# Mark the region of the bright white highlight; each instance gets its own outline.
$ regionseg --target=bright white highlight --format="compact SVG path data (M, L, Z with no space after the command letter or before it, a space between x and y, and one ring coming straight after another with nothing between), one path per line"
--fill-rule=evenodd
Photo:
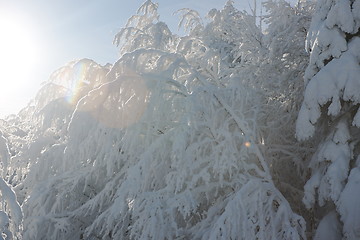
M41 57L41 53L39 41L36 36L38 35L35 28L28 19L27 19L20 14L5 12L0 12L0 74L1 78L0 97L0 117L18 110L19 106L25 107L28 100L24 96L25 94L32 86L30 79L35 72L37 66L40 62Z

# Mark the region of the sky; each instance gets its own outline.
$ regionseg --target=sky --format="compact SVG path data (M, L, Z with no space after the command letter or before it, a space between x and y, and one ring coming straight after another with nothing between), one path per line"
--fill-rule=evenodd
M107 63L114 63L118 58L118 51L112 43L114 36L126 23L127 19L136 13L136 11L145 0L133 0L129 1L119 0L63 0L59 1L37 0L0 0L0 117L18 112L33 98L41 87L41 83L47 80L52 72L69 62L76 59L89 58L103 65ZM213 8L222 9L226 0L153 0L159 4L160 20L166 22L173 32L177 32L179 17L172 14L177 10L183 8L195 9L203 16ZM249 5L248 0L235 0L235 6L239 9L246 9Z

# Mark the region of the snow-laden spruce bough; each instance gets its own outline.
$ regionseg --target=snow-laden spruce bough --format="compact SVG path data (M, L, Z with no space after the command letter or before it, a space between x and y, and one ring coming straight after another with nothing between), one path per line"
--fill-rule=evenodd
M360 0L318 0L317 4L304 0L295 6L283 1L267 1L263 3L264 13L259 21L257 12L249 13L237 10L229 0L222 10L211 10L206 25L194 9L181 9L181 23L188 34L181 37L173 34L159 18L156 4L147 0L114 38L121 56L116 63L102 66L88 59L74 61L54 72L35 97L18 115L10 116L0 122L1 191L0 214L0 238L7 239L269 239L360 239L359 184L360 178L358 153L359 128L360 70Z

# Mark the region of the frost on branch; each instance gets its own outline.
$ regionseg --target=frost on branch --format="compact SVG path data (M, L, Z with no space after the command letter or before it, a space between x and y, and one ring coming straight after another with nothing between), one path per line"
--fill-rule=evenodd
M348 50L342 54L340 58L334 59L321 69L311 80L307 86L305 92L304 101L300 111L297 123L297 134L298 138L303 140L312 136L315 130L313 126L315 125L321 115L321 107L329 103L326 114L330 116L338 116L342 109L341 101L343 100L355 104L360 103L360 93L356 90L360 88L360 82L357 80L360 73L359 60L360 62L360 38L355 37L349 44ZM353 124L356 125L360 125L355 118Z
M25 136L23 139L16 138L14 142L19 141L17 151L19 152L11 158L12 163L10 175L13 175L14 184L26 176L28 178L18 187L20 195L25 195L35 186L37 182L55 174L59 169L61 163L63 148L60 144L64 142L72 112L74 111L77 101L85 95L91 90L98 87L107 81L105 75L109 71L108 66L102 66L89 59L84 59L71 62L55 71L44 84L30 104L23 110L20 119L26 123ZM55 155L49 154L46 150L54 146L58 154Z
M314 238L314 240L321 240L325 239L330 240L337 240L342 238L341 228L341 224L335 211L332 211L323 217L320 222L316 231Z
M1 177L5 177L6 175L6 171L8 167L9 162L8 162L10 158L10 153L7 139L4 136L2 131L0 131L0 157L1 171L2 171L0 175Z
M266 165L258 148L252 138L250 129L256 123L250 120L257 113L249 108L251 96L245 89L219 89L203 86L198 88L189 96L172 92L164 95L163 89L168 84L159 77L157 87L151 91L161 91L157 94L151 94L146 112L141 120L126 131L122 140L124 144L121 148L126 158L127 173L121 181L114 196L115 200L105 212L99 216L87 230L90 237L98 231L104 235L111 232L115 238L125 237L127 231L133 239L142 239L155 238L159 239L184 237L188 238L219 239L226 239L230 236L245 236L250 239L254 236L260 236L272 239L304 238L305 227L302 218L292 212L287 202L272 184ZM173 114L166 118L156 109L167 109ZM122 223L113 230L111 222L120 218ZM222 230L220 224L227 218L230 223ZM125 232L123 224L128 224L130 228ZM235 218L237 222L230 222ZM168 99L165 103L164 96ZM250 141L251 145L245 144Z
M289 202L296 203L291 193L298 190L297 178L285 171L304 155L292 136L294 115L299 98L295 93L302 86L299 81L304 63L301 59L305 52L297 51L304 36L301 26L291 29L299 22L306 22L306 18L283 2L267 5L272 17L268 16L269 30L268 36L257 26L253 16L235 9L230 0L221 11L212 10L210 23L202 28L196 12L186 10L184 20L192 30L186 37L174 36L165 24L159 21L156 4L147 0L114 39L120 48L121 58L110 68L101 66L90 60L74 62L56 72L40 92L29 112L33 111L34 116L26 119L36 126L28 132L24 145L14 159L23 160L24 180L16 187L22 196L25 219L23 236L27 239L233 239L241 237L245 239L305 239L305 220L291 209ZM74 78L77 86L71 106L67 105L67 89L73 89ZM78 66L84 66L84 74L76 79ZM338 134L335 141L345 145L342 134ZM279 169L284 172L281 179L276 173ZM296 47L291 48L290 41L296 42Z
M165 23L159 21L159 16L157 12L158 5L149 0L146 0L138 10L137 15L132 16L128 21L125 27L121 29L119 33L116 34L113 42L116 46L120 48L120 53L122 54L133 51L140 48L151 48L165 50L170 50L171 45L173 36L171 32Z
M15 193L12 188L9 184L5 182L3 178L6 177L6 172L10 158L10 155L8 146L7 141L3 135L3 134L0 130L0 153L1 167L2 173L0 179L0 239L13 239L13 237L18 238L22 229L23 213L21 208L19 204Z
M0 209L0 232L6 235L6 239L12 239L13 236L18 237L19 233L20 233L22 224L23 216L22 210L17 200L15 192L12 189L1 177L0 180L0 190L1 194Z
M85 95L91 90L106 82L105 75L109 70L106 66L102 66L89 59L82 59L80 60L75 60L58 69L50 76L49 80L45 82L37 94L34 100L34 104L36 105L37 111L41 111L43 107L47 105L52 101L59 99L65 99L70 105L75 105L79 99Z
M330 1L318 1L316 12L312 20L307 42L307 50L311 51L310 62L305 74L306 87L303 101L296 124L296 132L298 140L305 140L311 137L315 138L319 143L310 163L311 175L305 186L304 202L308 208L314 208L319 213L317 217L322 218L316 236L325 236L324 225L333 225L340 230L335 234L347 239L358 239L358 228L359 220L352 199L359 199L359 194L353 187L358 178L357 164L356 160L359 156L359 110L360 96L359 92L360 86L359 78L360 70L360 49L358 0ZM319 207L324 207L324 211L318 211ZM350 197L350 190L355 195Z
M180 20L178 25L179 29L183 26L185 31L189 33L190 35L200 31L203 30L203 25L202 20L198 12L192 9L184 8L177 11L176 14L180 14L181 16Z
M360 192L359 188L360 180L359 157L357 161L356 167L352 169L350 173L348 178L348 182L339 200L338 207L338 212L340 213L342 222L344 223L344 227L343 231L346 239L356 239L360 238L360 211L358 207L358 204L360 200Z
M121 239L151 239L197 238L200 228L205 237L218 238L222 220L236 218L241 214L239 221L245 220L246 225L230 225L223 237L245 234L249 240L255 235L272 239L305 238L305 225L302 218L293 212L286 200L273 184L267 163L258 145L256 132L258 109L253 107L257 102L256 91L243 85L236 87L223 87L218 79L209 79L192 67L182 55L155 49L139 48L122 56L107 75L109 82L91 91L79 101L68 128L68 137L64 143L52 147L43 154L43 161L56 157L63 150L60 163L49 163L59 170L55 176L37 185L26 204L28 218L26 236L39 238L47 236L56 237L82 236L86 238ZM125 125L123 117L136 113L140 111L134 120ZM39 231L44 225L48 231ZM38 213L45 218L36 219ZM111 125L106 118L112 118ZM30 228L39 230L31 232Z
M312 176L304 186L305 190L304 202L308 208L309 208L315 204L315 196L318 195L319 206L323 206L326 202L330 200L334 202L337 202L345 186L348 175L350 161L352 153L351 148L348 143L350 136L348 129L348 127L345 122L340 122L336 128L334 133L325 141L319 146L318 152L314 155L310 164L310 168L312 169Z
M304 230L305 224L304 220L300 216L294 215L290 216L287 214L290 208L287 202L280 193L275 193L272 185L255 179L250 181L235 194L231 195L224 199L222 205L225 209L219 208L218 205L211 207L208 211L207 219L200 224L200 228L197 232L195 236L200 239L247 239L251 236L254 239L305 239L305 235L298 235ZM211 218L216 218L217 220L209 223ZM280 229L287 229L286 231L278 230ZM247 196L245 200L243 196ZM205 225L210 223L210 226Z

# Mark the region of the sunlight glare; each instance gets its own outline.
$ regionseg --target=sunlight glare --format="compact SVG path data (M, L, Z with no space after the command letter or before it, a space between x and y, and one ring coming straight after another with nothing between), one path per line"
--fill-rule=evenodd
M0 84L0 117L10 113L14 113L24 107L29 100L24 97L25 93L31 88L31 79L33 76L40 61L40 45L37 36L36 28L32 26L29 20L19 14L0 12L0 75L1 79Z
M90 92L83 98L79 102L77 106L77 111L90 112L92 117L107 127L116 128L125 128L137 122L143 115L147 107L147 100L149 93L146 83L146 79L134 72L130 70L120 75L115 81L112 81L102 85L98 88Z

